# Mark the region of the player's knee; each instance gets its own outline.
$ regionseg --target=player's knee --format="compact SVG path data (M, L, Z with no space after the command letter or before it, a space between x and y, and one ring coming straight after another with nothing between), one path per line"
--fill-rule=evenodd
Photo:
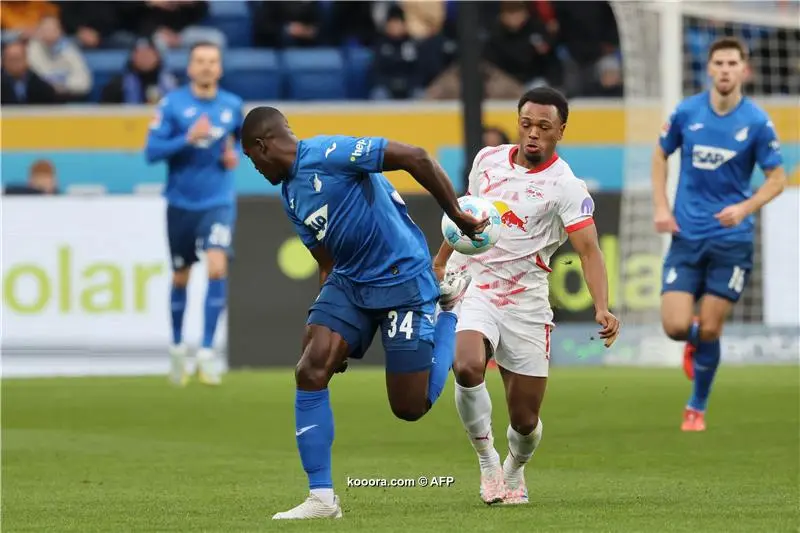
M208 275L209 279L224 279L227 275L227 258L221 250L211 250L208 254Z
M419 420L428 411L427 403L421 403L418 405L408 405L410 404L398 405L392 404L391 407L393 414L398 418L405 421L412 422Z
M539 423L539 418L537 413L528 412L530 413L520 413L515 416L510 417L510 424L513 430L522 435L530 435Z
M485 365L476 357L459 357L459 355L466 355L462 353L458 353L453 363L453 372L457 383L463 387L474 387L480 385L484 380Z
M299 389L304 390L321 390L327 387L330 378L330 374L325 363L327 358L324 353L309 350L305 353L296 366L295 373L296 384Z
M190 269L181 269L173 272L172 281L173 286L182 288L187 286L189 281L190 273Z
M702 342L709 342L717 340L721 337L723 325L721 321L715 320L707 320L705 321L701 320L699 337Z
M662 321L662 325L665 333L670 339L678 341L686 340L691 326L691 319L684 320L673 317L663 317Z

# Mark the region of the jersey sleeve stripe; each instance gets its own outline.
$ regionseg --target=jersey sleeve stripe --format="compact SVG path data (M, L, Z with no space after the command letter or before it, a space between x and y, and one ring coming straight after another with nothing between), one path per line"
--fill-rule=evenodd
M592 217L590 217L577 222L565 227L566 232L571 233L591 225L595 223Z
M485 151L479 155L478 161L479 165L483 160L492 155L496 153L501 151L507 147L502 145L496 147L490 148Z

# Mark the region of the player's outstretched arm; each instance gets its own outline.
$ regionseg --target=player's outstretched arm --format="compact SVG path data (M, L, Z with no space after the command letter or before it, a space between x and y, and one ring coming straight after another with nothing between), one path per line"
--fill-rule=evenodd
M403 170L407 172L434 197L447 215L468 237L473 238L484 229L489 220L479 220L464 212L460 209L457 196L449 178L440 165L422 148L389 140L384 150L382 170L387 171Z
M619 320L608 310L608 285L606 269L602 252L600 248L595 224L591 224L569 233L569 239L571 244L580 257L585 280L595 305L596 320L602 327L599 333L600 337L605 339L606 348L612 345L619 332Z
M436 275L439 280L442 281L446 273L447 264L454 251L454 250L448 243L444 239L433 261L433 268Z

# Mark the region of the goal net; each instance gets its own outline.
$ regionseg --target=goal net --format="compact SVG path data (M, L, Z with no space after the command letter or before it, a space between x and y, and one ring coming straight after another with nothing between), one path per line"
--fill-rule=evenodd
M620 0L611 2L619 30L624 68L626 125L625 170L620 226L620 250L623 280L645 276L649 279L660 279L660 263L653 260L654 256L663 257L669 238L655 233L652 221L652 191L650 183L650 158L662 124L682 98L708 88L709 84L705 69L708 48L712 41L721 36L736 36L748 44L752 73L744 91L764 106L776 123L788 113L797 115L800 90L800 0L782 1L645 2ZM648 292L633 298L617 295L617 309L625 323L657 326L660 322L658 303L660 285L620 283L622 290ZM755 265L751 280L734 312L733 321L743 323L761 323L763 319L762 263L760 235L760 218L757 214ZM669 193L674 198L679 160L678 153L670 158ZM757 168L754 183L758 185L764 177ZM658 273L642 272L641 269L653 269L657 263ZM797 118L791 122L797 128Z

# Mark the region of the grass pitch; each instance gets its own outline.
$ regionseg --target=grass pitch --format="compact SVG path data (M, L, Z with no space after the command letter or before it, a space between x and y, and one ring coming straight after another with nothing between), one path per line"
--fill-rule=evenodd
M479 501L477 461L459 423L453 401L452 379L435 410L415 424L394 419L388 407L382 372L354 368L334 379L332 394L335 417L334 479L345 510L342 521L271 523L271 515L301 502L308 490L295 448L293 412L293 376L291 371L233 373L218 390L192 385L183 390L172 389L163 378L115 378L8 380L2 384L2 528L4 532L247 531L487 532L546 531L692 532L733 531L773 532L798 530L799 415L798 368L731 368L722 366L712 397L706 434L684 434L679 431L681 412L691 387L678 369L554 368L542 415L545 429L543 443L526 471L532 504L518 507L487 507ZM450 487L404 488L346 488L346 476L362 478L414 478L452 475L456 482ZM506 417L499 375L492 371L489 382L495 405L496 445L504 458Z

